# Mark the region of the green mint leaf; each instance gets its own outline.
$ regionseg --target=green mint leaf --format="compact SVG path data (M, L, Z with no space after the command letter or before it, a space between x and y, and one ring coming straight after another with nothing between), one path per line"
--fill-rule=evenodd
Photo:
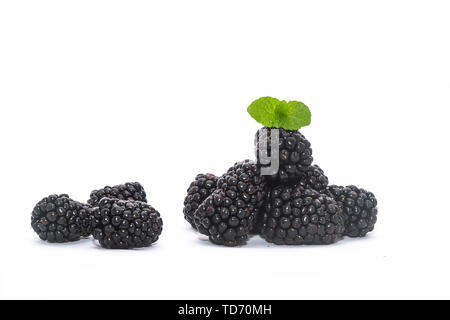
M268 97L264 97L254 101L247 109L250 115L257 121L267 127L272 127L283 128L287 130L297 130L310 124L311 120L311 114L309 108L304 103L296 101L281 101L275 98Z
M281 120L282 118L280 127L289 130L297 130L303 127L308 126L311 122L311 113L308 107L304 103L296 101L289 101L283 109L282 115L280 116Z
M278 99L270 97L262 97L252 102L247 109L248 113L258 122L265 126L270 127L274 126L275 111L280 102Z

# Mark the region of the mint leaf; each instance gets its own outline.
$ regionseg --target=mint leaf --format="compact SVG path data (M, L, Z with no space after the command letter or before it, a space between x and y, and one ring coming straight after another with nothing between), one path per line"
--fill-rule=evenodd
M282 117L282 123L280 126L288 130L297 130L302 127L308 126L311 122L311 113L308 107L304 103L296 101L289 101L286 106L283 110Z
M247 110L254 119L265 126L270 127L283 128L287 130L297 130L302 127L309 125L311 121L311 114L309 108L304 103L296 101L281 101L275 98L267 97L263 97L256 100L249 106Z
M273 122L275 117L275 111L280 102L278 99L270 97L262 97L252 102L247 109L248 113L258 122L265 126L270 127L274 126Z

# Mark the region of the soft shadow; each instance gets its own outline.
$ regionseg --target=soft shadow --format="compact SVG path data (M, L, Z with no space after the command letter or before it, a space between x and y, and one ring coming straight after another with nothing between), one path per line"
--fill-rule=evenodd
M248 248L257 249L261 248L265 249L270 248L281 248L286 249L299 250L300 248L304 249L309 248L307 249L326 247L336 247L348 245L355 241L361 242L362 241L368 241L375 238L369 234L362 238L357 238L345 237L341 240L335 243L331 244L326 244L322 245L318 244L294 245L278 245L268 242L258 235L254 235L248 240L247 244L233 247L229 247L215 244L210 241L207 236L197 234L198 239L202 246L216 247L219 248Z
M156 250L158 247L158 242L156 242L151 245L147 247L138 248L122 249L109 249L101 247L101 246L98 241L93 238L91 238L91 242L93 243L93 247L91 247L95 250L110 251L112 252L117 251L141 251Z
M48 246L70 247L74 246L83 245L91 238L87 237L84 237L86 238L80 238L80 240L74 241L69 242L57 243L56 242L52 243L42 240L39 238L34 240L35 243L39 245Z

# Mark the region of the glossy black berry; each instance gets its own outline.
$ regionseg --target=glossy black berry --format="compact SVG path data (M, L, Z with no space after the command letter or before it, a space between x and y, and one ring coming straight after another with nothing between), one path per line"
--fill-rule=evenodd
M33 229L39 236L43 240L50 242L55 242L59 243L79 240L82 237L86 237L90 235L95 224L91 215L91 209L88 205L80 203L71 199L65 194L59 195L51 195L41 200L33 209L31 217L31 225Z
M328 192L338 203L342 209L345 226L345 235L352 237L363 237L367 235L367 233L373 231L377 218L377 201L373 193L357 187L355 186L345 186L347 187L333 185L328 187Z
M339 241L342 237L344 230L344 226L342 212L339 206L334 199L327 195L318 192L312 189L308 189L301 185L286 185L274 187L268 195L264 209L263 224L261 234L267 241L280 245L323 244L330 244Z
M317 165L312 165L305 170L299 173L299 177L298 178L297 183L301 183L307 188L313 189L321 193L326 193L328 185L328 177L325 175L323 170Z
M159 213L150 205L146 203L138 201L127 201L108 198L102 198L99 202L97 207L93 209L92 213L99 223L93 233L95 239L99 241L100 245L105 248L112 249L126 249L146 247L157 241L162 231L163 223Z
M203 234L207 235L213 243L224 245L233 246L245 244L248 238L250 233L254 233L258 225L257 222L260 210L264 203L266 192L266 187L265 178L261 176L258 168L254 162L249 160L245 160L237 163L227 171L227 173L220 177L217 182L217 188L198 208L194 214L194 223L197 229Z
M258 166L269 166L261 157L261 153L266 158L270 158L272 155L271 140L271 134L272 130L278 130L279 134L278 149L279 168L278 171L268 176L268 180L271 184L276 185L292 182L296 182L304 173L309 168L313 161L311 145L309 141L298 131L286 130L282 128L272 128L264 127L257 132L255 138L255 148Z
M92 191L90 195L90 199L88 200L88 204L95 206L97 205L101 198L105 197L117 199L122 200L132 200L144 202L147 202L145 190L139 182L133 182L131 183L127 183L114 186L107 186L101 189Z
M196 228L193 219L194 212L198 209L199 205L210 195L211 195L216 188L218 177L213 174L208 173L206 174L198 174L187 190L187 194L184 200L184 209L183 207L184 218L190 223L192 227Z

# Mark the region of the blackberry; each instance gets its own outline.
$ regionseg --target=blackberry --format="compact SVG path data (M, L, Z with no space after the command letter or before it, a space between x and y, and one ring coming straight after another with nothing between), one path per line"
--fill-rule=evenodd
M199 231L203 234L207 235L213 243L222 245L231 246L244 245L248 239L249 232L253 223L254 217L254 207L248 204L243 200L238 198L236 192L232 191L225 192L219 188L203 202L196 211L194 215L194 220Z
M125 249L145 247L149 246L157 240L162 231L162 220L159 213L150 205L146 203L138 201L127 201L108 198L103 198L98 202L98 206L92 210L92 214L99 222L93 233L95 239L99 241L100 245L105 248L112 249Z
M328 184L328 177L325 175L323 170L317 165L313 165L308 167L305 171L301 172L300 176L298 181L304 184L306 188L310 188L315 190L321 193L326 193Z
M322 194L312 189L308 189L300 185L287 185L274 187L271 191L266 202L261 235L268 241L279 245L284 244L289 245L312 244L330 244L339 241L342 237L344 230L342 212L339 206L334 199L324 194Z
M260 157L260 151L265 158L271 158L271 134L272 130L279 130L279 156L279 166L278 171L269 176L268 177L269 182L274 185L283 184L291 182L296 182L309 168L313 161L311 145L309 141L297 130L288 130L281 128L276 128L264 127L256 133L255 140L255 148L258 165L263 166L267 165L262 160Z
M335 199L343 210L343 214L345 226L345 235L352 237L364 237L369 232L373 231L377 218L377 201L373 193L356 187L351 185L346 187L333 185L328 187L329 194Z
M79 240L80 238L89 236L92 230L92 221L91 210L89 206L70 199L66 193L59 195L51 195L41 200L33 209L31 219L31 225L34 231L38 234L41 239L52 243L55 242L60 243Z
M107 186L101 189L92 191L90 195L90 199L88 200L88 204L95 206L97 205L101 198L106 197L113 198L121 200L132 200L144 202L147 202L145 190L139 182L134 182L130 183L127 183L114 186L113 187Z
M195 229L195 224L193 220L193 216L195 211L199 206L216 188L218 177L210 173L205 174L198 174L187 190L187 195L184 200L184 207L183 209L184 217Z
M227 172L217 180L217 189L199 207L194 214L194 223L198 230L203 234L208 235L212 242L218 244L233 246L245 244L248 238L250 233L255 232L260 209L264 203L266 191L265 177L262 177L258 168L254 162L249 160L236 163Z
M248 159L236 163L228 169L227 173L220 177L217 182L217 188L226 191L233 191L241 195L244 201L254 204L258 209L264 204L266 189L266 177L260 175L260 170L254 161Z

